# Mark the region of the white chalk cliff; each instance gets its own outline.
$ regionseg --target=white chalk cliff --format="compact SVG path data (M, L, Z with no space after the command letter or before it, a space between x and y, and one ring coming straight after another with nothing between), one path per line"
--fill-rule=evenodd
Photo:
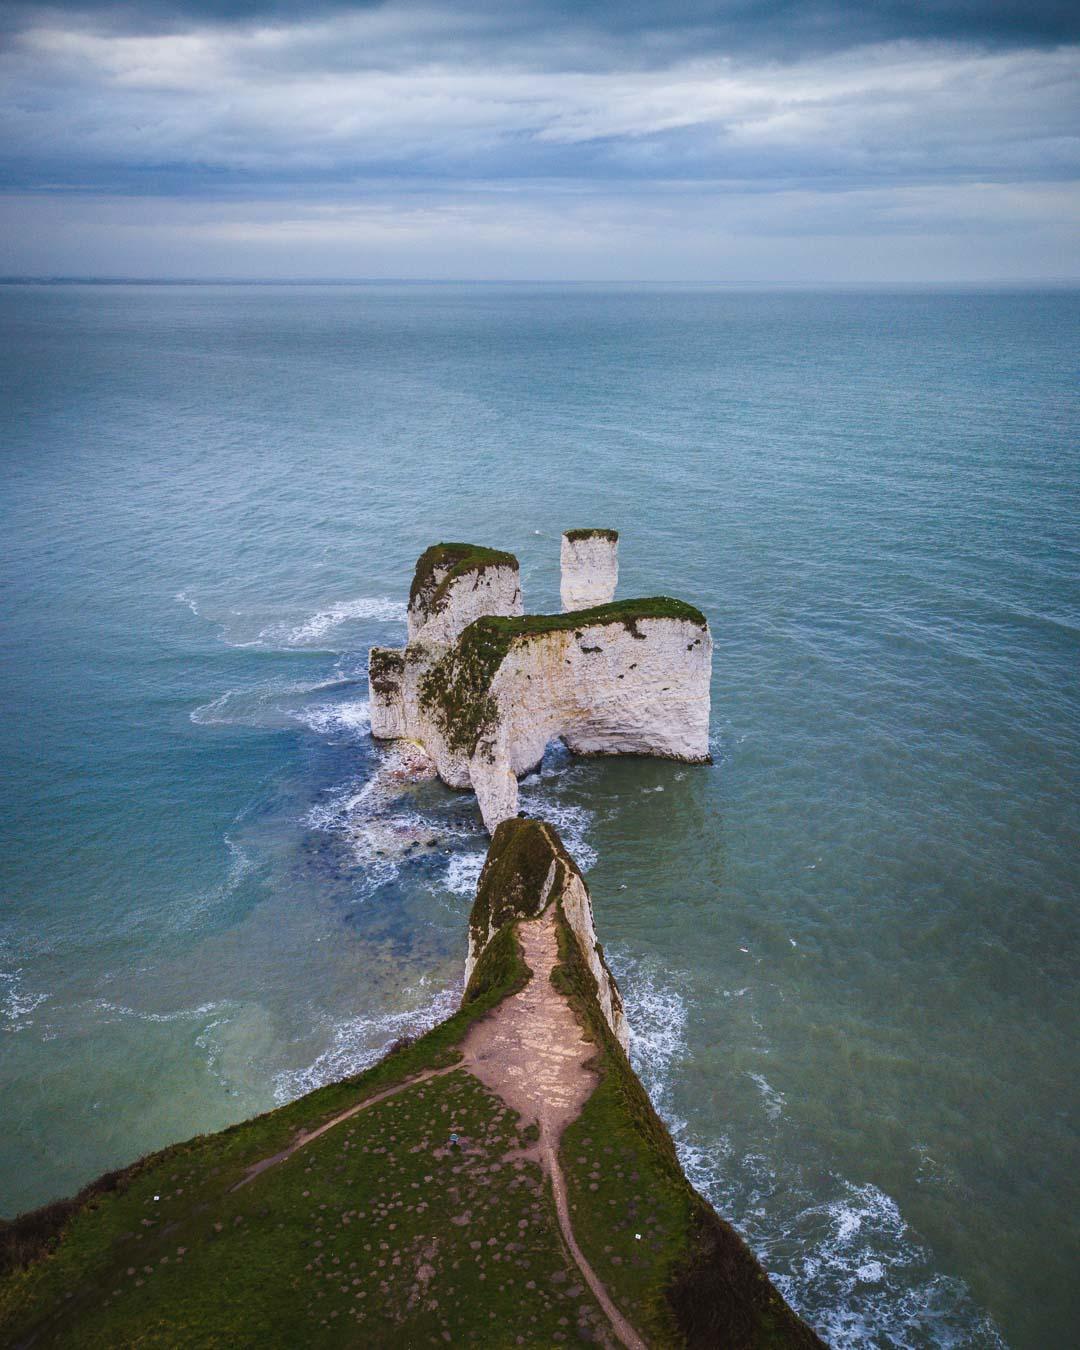
M405 737L422 745L448 786L474 789L488 830L517 813L518 778L537 766L549 741L560 737L573 753L654 755L691 762L707 762L712 639L704 616L690 605L665 597L606 603L557 615L523 615L516 560L510 555L456 545L435 547L421 557L410 603L410 640L404 651L373 648L369 664L372 734L382 738ZM603 541L604 578L616 575L613 531L590 533ZM563 585L563 597L588 593L575 546L573 586ZM431 559L439 549L465 550L440 574ZM476 612L485 603L500 607Z
M497 826L481 876L470 920L469 944L464 981L466 989L483 951L507 922L536 918L552 904L558 904L579 945L580 951L597 983L597 998L608 1025L625 1050L629 1045L629 1030L617 984L609 969L597 937L590 894L579 869L551 826L539 820L519 821L514 818Z
M572 530L564 533L561 542L561 604L564 612L588 608L609 603L614 599L618 576L618 533L612 530Z

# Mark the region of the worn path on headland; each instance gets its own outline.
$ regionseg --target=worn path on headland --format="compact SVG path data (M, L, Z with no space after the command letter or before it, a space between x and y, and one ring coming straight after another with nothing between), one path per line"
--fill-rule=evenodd
M576 1118L597 1084L596 1075L586 1066L596 1048L583 1038L581 1028L565 997L554 986L550 977L559 959L554 905L536 920L521 922L517 928L525 960L533 976L522 990L509 997L470 1030L462 1044L463 1061L445 1068L427 1071L376 1094L327 1121L317 1129L297 1136L290 1146L253 1164L234 1189L242 1188L319 1137L368 1108L428 1080L465 1069L516 1111L524 1125L535 1122L540 1132L535 1152L546 1175L550 1177L560 1231L574 1262L626 1350L648 1350L645 1342L616 1306L607 1289L588 1262L574 1236L565 1181L557 1154L563 1131Z
M584 1256L572 1231L565 1180L557 1156L563 1130L577 1117L596 1085L596 1075L586 1066L596 1047L584 1040L581 1029L565 997L552 985L551 976L559 957L553 904L538 919L519 923L518 930L526 962L534 976L520 992L504 1000L491 1015L471 1028L462 1046L467 1067L516 1111L523 1121L535 1120L540 1130L538 1149L541 1164L551 1180L560 1230L577 1267L627 1350L647 1350L644 1341L617 1308L605 1287Z

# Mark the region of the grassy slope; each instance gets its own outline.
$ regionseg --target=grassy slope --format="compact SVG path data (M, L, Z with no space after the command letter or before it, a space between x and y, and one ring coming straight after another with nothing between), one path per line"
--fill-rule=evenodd
M70 1212L56 1206L0 1232L9 1260L34 1257L0 1281L0 1344L95 1346L410 1345L536 1346L594 1337L603 1318L563 1248L540 1169L525 1152L536 1135L464 1070L414 1084L335 1127L234 1192L249 1166L344 1110L426 1069L452 1067L467 1027L527 980L511 915L483 953L459 1014L365 1072L244 1124L152 1155L116 1177L115 1188L87 1196ZM691 1189L680 1169L669 1137L601 1014L592 977L560 912L560 964L555 976L597 1049L598 1088L564 1138L561 1153L577 1240L621 1308L656 1346L809 1347L821 1344L784 1305L741 1240ZM519 913L531 913L553 857L573 867L550 827L507 821L493 843L488 884L518 895ZM451 1129L463 1136L460 1149L447 1147Z
M779 1346L809 1350L823 1343L788 1307L742 1239L691 1187L679 1164L672 1140L601 1012L596 996L596 983L559 908L560 963L552 978L569 999L597 1053L592 1066L601 1074L599 1086L564 1135L560 1151L575 1235L586 1257L624 1313L651 1344L732 1350Z
M314 1156L328 1175L334 1153L342 1148L341 1130L369 1131L415 1091L428 1101L452 1092L461 1074L435 1080L379 1105L323 1137L233 1195L229 1190L251 1164L286 1147L300 1130L309 1130L368 1097L423 1070L451 1065L459 1058L457 1046L470 1025L528 978L511 928L491 943L475 972L463 1009L414 1043L393 1053L361 1075L326 1087L284 1107L212 1136L200 1137L149 1156L111 1179L106 1190L89 1189L73 1212L60 1204L0 1229L0 1248L10 1269L0 1285L0 1344L16 1344L33 1329L40 1329L35 1344L248 1344L297 1344L286 1330L294 1328L298 1295L290 1281L300 1280L310 1256L312 1206L292 1182ZM363 1193L372 1181L348 1159L348 1190ZM488 1104L487 1115L493 1119L502 1107ZM304 1338L310 1340L314 1329L305 1322ZM409 1128L422 1133L419 1115Z

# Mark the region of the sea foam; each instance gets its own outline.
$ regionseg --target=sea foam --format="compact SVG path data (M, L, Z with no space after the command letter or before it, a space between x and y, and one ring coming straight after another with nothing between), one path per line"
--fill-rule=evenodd
M692 1184L726 1217L738 1225L788 1301L821 1332L833 1350L861 1350L872 1344L907 1350L930 1346L945 1350L1005 1350L1005 1342L989 1317L977 1307L963 1281L937 1273L933 1257L904 1220L895 1201L872 1183L859 1184L834 1174L826 1185L826 1198L815 1201L798 1164L779 1160L798 1158L800 1149L774 1143L766 1152L739 1151L726 1133L695 1131L681 1115L674 1100L680 1072L690 1053L687 1038L689 1008L680 990L690 986L686 975L637 958L617 947L607 953L623 994L631 1032L630 1059L673 1137L683 1168ZM751 1072L769 1133L784 1128L786 1098L759 1073Z
M384 1055L395 1041L402 1037L422 1034L454 1012L460 1000L460 989L443 989L434 994L427 1002L401 1011L379 1015L360 1015L336 1024L332 1030L329 1045L312 1063L304 1067L282 1071L274 1078L274 1098L279 1103L284 1103L333 1081L359 1073Z

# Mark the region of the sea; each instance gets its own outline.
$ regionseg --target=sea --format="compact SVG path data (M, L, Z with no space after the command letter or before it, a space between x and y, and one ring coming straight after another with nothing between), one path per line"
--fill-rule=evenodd
M1071 289L857 290L443 284L273 285L0 285L3 894L0 921L0 1213L14 1216L172 1141L224 1127L370 1064L394 1040L447 1016L460 996L468 911L487 843L473 797L433 783L395 782L393 748L369 737L366 650L404 641L404 605L416 556L434 540L470 540L517 553L529 611L557 609L560 532L575 526L620 530L620 596L677 595L705 610L715 639L711 765L573 758L556 743L523 786L523 808L553 822L589 876L598 928L627 1000L634 1060L695 1184L744 1234L788 1299L834 1347L1061 1347L1076 1343L1078 828L1080 761L1080 292Z

